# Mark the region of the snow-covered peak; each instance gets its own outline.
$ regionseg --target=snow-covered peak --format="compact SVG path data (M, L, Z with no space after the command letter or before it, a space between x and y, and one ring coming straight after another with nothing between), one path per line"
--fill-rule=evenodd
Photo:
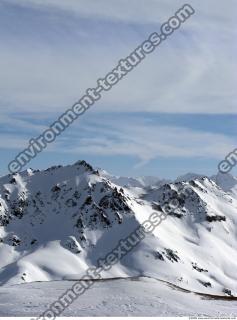
M176 182L188 181L200 178L205 177L205 175L193 173L187 173L187 174L177 177L175 181Z
M109 179L115 184L124 187L133 188L144 188L156 186L160 186L166 183L171 182L171 180L165 179L161 179L157 177L151 176L133 177L115 176L102 169L99 169L99 174Z
M228 173L221 173L219 172L218 174L211 177L212 180L216 182L223 190L227 192L232 190L233 191L236 189L237 185L237 178Z

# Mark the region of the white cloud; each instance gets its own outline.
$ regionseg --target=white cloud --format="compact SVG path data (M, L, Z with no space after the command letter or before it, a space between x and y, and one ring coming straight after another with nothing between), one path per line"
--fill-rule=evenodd
M17 149L22 150L26 148L28 140L23 137L19 137L19 135L15 134L2 134L1 132L0 147L2 149Z
M137 165L142 165L156 158L175 158L190 159L194 158L219 160L224 158L230 151L236 148L235 139L224 134L214 133L203 131L194 130L189 128L172 125L165 125L155 124L152 118L144 119L134 117L133 119L125 117L118 120L112 116L106 117L104 122L102 117L96 120L95 119L85 122L77 122L70 131L57 138L55 142L49 145L43 152L52 152L74 154L79 154L85 156L91 155L96 156L131 156L137 158ZM0 144L0 148L24 150L27 146L28 141L30 137L26 135L18 136L20 135L12 133L10 134L1 134Z
M24 119L20 119L15 116L16 117L5 115L4 113L0 112L0 126L5 126L9 129L13 131L17 131L16 130L20 131L24 130L25 131L29 130L31 131L40 133L44 131L47 127L39 124L34 124Z
M197 131L183 127L155 125L146 121L135 121L131 122L130 120L119 121L110 119L110 122L101 127L101 122L93 121L90 125L80 124L80 130L88 135L82 138L69 136L64 139L63 143L58 142L56 149L62 152L81 154L114 156L118 155L131 156L135 156L139 162L143 164L151 160L159 157L166 158L188 158L221 159L232 150L235 148L235 140L223 134ZM64 145L68 145L65 151Z
M95 1L87 0L26 0L18 1L10 0L4 3L19 5L37 9L30 13L37 16L43 7L45 17L48 15L50 32L55 41L49 41L40 24L37 31L41 36L34 36L22 39L9 32L10 39L4 38L3 47L0 53L0 84L1 106L7 106L6 113L17 109L20 112L61 112L80 98L86 88L95 86L97 77L102 77L114 67L118 59L128 55L137 43L137 39L144 40L139 31L141 27L151 31L184 4L179 0L174 1L160 0L118 0L114 1L108 0ZM190 1L197 13L179 30L150 56L124 80L104 96L94 110L103 111L139 111L205 113L236 113L236 92L235 85L237 81L236 68L236 46L233 42L236 34L236 2L232 1L225 3L212 0L200 1ZM100 41L90 42L91 31L88 26L78 25L81 17L99 26L108 20L111 30L104 30L104 33L98 34ZM119 29L122 25L127 27L128 35L120 37ZM110 41L111 32L118 36ZM60 20L63 25L58 26ZM14 25L14 19L10 22ZM64 27L64 33L60 32ZM60 46L58 41L60 36Z
M134 22L142 24L149 23L156 23L165 18L165 15L169 16L173 14L176 8L183 6L185 2L182 0L125 0L102 0L98 1L92 0L21 0L20 2L17 0L6 0L9 3L37 8L54 9L67 11L71 13L80 15L81 16L99 18L103 19L116 20L130 22ZM218 19L220 23L224 22L228 23L232 22L231 19L235 20L234 17L236 16L232 9L236 7L236 0L230 0L226 3L214 0L207 0L203 1L197 0L191 0L187 2L194 7L201 16L201 18L209 17L211 19Z

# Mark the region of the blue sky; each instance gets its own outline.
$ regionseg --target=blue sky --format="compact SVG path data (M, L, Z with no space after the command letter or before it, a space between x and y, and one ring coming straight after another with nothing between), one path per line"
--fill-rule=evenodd
M95 166L101 167L117 175L153 175L172 178L190 171L199 173L210 174L217 172L217 163L236 147L236 79L236 34L237 2L231 0L226 3L209 0L194 0L189 2L197 12L189 20L140 65L121 82L109 92L95 105L34 160L29 165L35 168L45 168L55 164L67 164L83 158ZM184 4L181 0L96 0L0 0L0 39L1 43L0 62L0 174L7 174L7 164L26 146L29 139L37 136L66 109L79 99L87 88L95 86L97 78L102 77L115 67L119 59L125 57L151 33L159 30L159 26Z

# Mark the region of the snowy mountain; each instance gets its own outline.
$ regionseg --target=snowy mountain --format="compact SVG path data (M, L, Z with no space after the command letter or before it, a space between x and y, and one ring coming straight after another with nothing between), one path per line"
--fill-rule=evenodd
M163 185L163 184L171 182L171 180L165 179L159 179L158 177L148 176L139 177L135 178L131 177L115 176L110 174L106 171L101 169L98 169L100 175L107 178L112 182L117 185L124 187L147 188L145 187L159 186Z
M223 174L225 173L218 172L218 174L214 175L213 175L209 178L212 180L225 191L227 192L230 191L236 193L237 189L237 178L228 173ZM205 175L193 173L188 173L184 175L179 177L175 180L175 182L190 181L196 179L200 179L206 177Z
M176 178L175 182L190 181L190 180L199 179L205 176L205 175L198 174L194 173L187 173L187 174L180 176L177 178Z
M53 167L43 171L31 169L18 174L8 175L0 179L0 285L38 281L47 281L82 277L88 267L97 265L97 259L102 258L116 246L120 240L125 238L155 211L168 213L167 218L149 235L109 271L103 271L102 278L147 276L163 280L192 291L223 295L237 295L237 280L236 276L237 258L237 197L234 191L220 188L220 183L223 179L200 177L179 182L164 182L159 185L159 180L151 180L148 184L141 178L139 186L129 184L130 177L124 185L104 171L94 169L84 161L79 161L73 165Z
M230 191L233 193L237 194L237 178L232 176L232 175L228 173L224 174L219 172L218 174L211 177L212 180L216 182L223 190L227 192Z

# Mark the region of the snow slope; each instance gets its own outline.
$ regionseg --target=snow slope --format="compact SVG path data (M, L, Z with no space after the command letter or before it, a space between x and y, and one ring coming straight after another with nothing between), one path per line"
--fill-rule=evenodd
M63 312L62 316L80 317L93 316L160 316L196 316L221 318L225 317L230 319L237 316L237 300L214 300L209 297L201 296L175 289L162 282L146 278L140 278L138 279L121 279L96 282L94 285L75 301ZM37 317L44 312L46 308L54 302L68 290L73 286L74 282L70 281L54 281L56 282L32 283L0 287L0 316L19 316Z
M0 180L0 284L7 286L26 282L59 280L72 277L81 278L88 267L97 265L98 258L102 258L117 245L121 238L125 238L155 211L166 211L167 205L171 207L167 219L140 243L125 257L109 271L102 274L103 278L120 277L130 277L144 275L167 281L184 288L194 291L222 295L237 295L237 218L236 214L237 200L235 193L225 191L212 180L204 177L192 180L158 185L151 187L139 187L139 193L135 187L122 187L116 184L98 170L94 170L90 165L82 160L72 165L64 167L58 166L42 171L28 170L19 174L4 176ZM171 206L174 202L179 204L175 207ZM184 192L188 187L189 193Z

